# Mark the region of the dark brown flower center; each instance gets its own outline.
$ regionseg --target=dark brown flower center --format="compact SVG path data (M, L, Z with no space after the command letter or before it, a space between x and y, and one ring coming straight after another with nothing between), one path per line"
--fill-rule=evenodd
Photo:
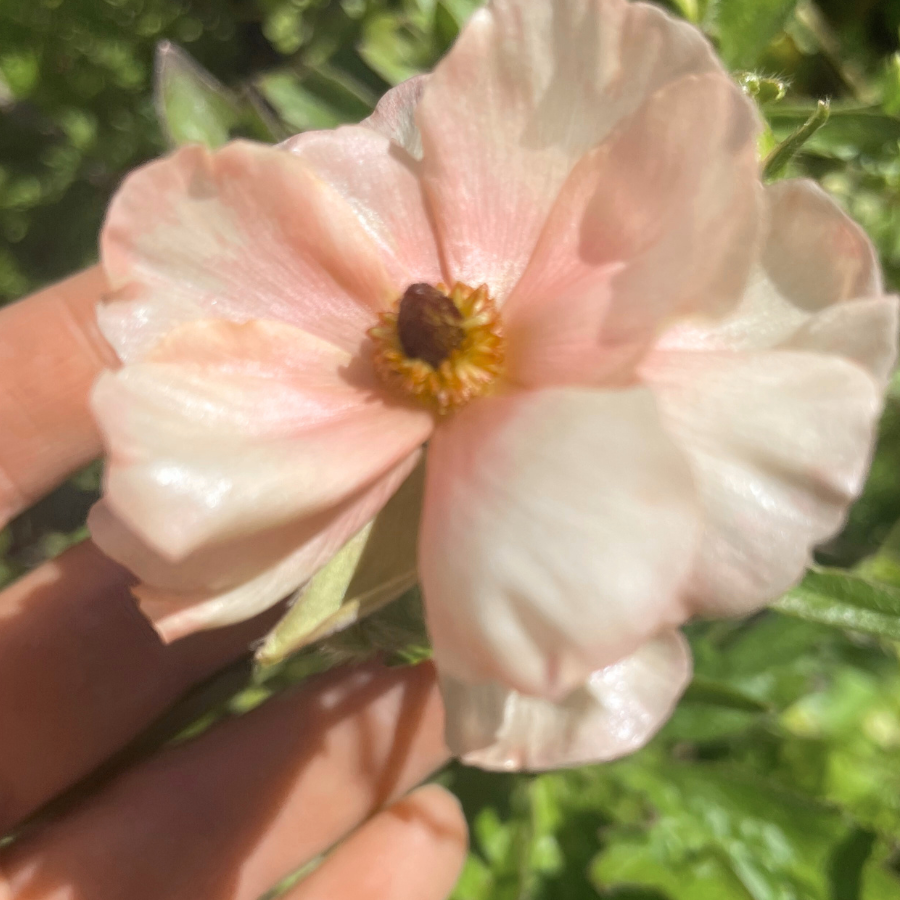
M442 416L457 410L475 398L489 393L502 374L505 357L505 341L498 311L485 285L474 288L457 281L450 289L442 283L435 286L422 283L410 285L392 308L380 312L378 323L368 331L372 344L372 363L383 384L402 395L412 398Z
M397 332L403 352L411 359L420 359L437 369L465 339L465 330L462 325L464 316L451 299L436 288L426 283L417 283L408 287L400 301L397 317Z

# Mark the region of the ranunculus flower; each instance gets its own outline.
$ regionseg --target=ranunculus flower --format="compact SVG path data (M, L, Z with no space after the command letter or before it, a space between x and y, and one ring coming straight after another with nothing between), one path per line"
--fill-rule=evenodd
M642 745L665 719L690 676L690 655L677 627L693 615L748 614L798 580L815 545L835 533L862 484L895 346L896 305L884 295L876 257L864 234L812 183L788 180L763 189L757 163L758 116L696 29L649 5L618 0L498 0L476 14L434 74L399 85L361 125L298 136L279 149L237 142L214 153L192 146L136 171L113 200L102 238L102 257L113 291L99 318L125 366L100 378L92 400L109 452L105 495L90 523L97 542L141 577L137 597L167 639L249 617L296 590L375 514L427 454L418 565L435 656L444 683L451 748L486 767L542 767L615 757Z

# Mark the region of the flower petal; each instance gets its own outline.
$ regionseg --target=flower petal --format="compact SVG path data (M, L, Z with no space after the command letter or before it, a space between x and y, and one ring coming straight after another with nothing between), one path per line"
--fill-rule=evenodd
M180 559L199 547L270 528L332 507L389 471L427 439L433 423L428 413L386 403L369 368L338 348L289 325L262 321L243 323L208 321L182 326L156 347L148 360L102 376L94 390L93 406L110 455L104 495L114 511L144 540L170 559Z
M701 32L652 6L620 0L497 0L473 15L454 46L429 79L416 112L424 147L423 176L432 202L448 267L455 278L472 285L487 283L495 296L503 298L522 273L559 189L578 159L663 85L689 74L721 70Z
M763 266L776 291L802 309L817 311L840 301L882 293L882 282L875 250L863 230L845 214L819 186L808 180L788 180L771 185L767 190L770 208L771 224L763 258Z
M420 541L420 573L436 660L446 674L468 682L497 681L526 693L558 699L586 681L591 672L622 659L660 629L681 624L687 613L680 596L698 534L696 496L686 461L664 433L653 399L645 389L611 392L560 389L479 400L437 429L428 449L425 503Z
M781 346L786 348L811 351L845 358L855 363L872 375L880 385L886 385L894 368L897 356L898 314L898 297L881 296L838 303L813 315Z
M100 310L102 330L124 360L138 358L175 324L196 319L218 318L239 321L264 318L291 323L349 350L356 350L377 313L396 297L398 286L388 276L381 253L346 200L297 157L274 148L237 141L214 153L198 146L187 147L131 173L112 202L101 239L102 258L114 299Z
M323 513L239 539L207 547L174 564L146 545L100 501L91 512L89 523L94 540L105 553L134 572L144 582L133 589L144 611L165 641L172 641L195 631L219 627L250 618L297 590L325 564L349 538L375 517L417 464L422 453L416 451L368 488Z
M358 126L347 126L336 130L309 132L295 136L280 146L302 159L313 172L341 195L353 209L365 229L380 248L391 279L402 291L408 285L419 282L437 283L443 280L437 245L413 159L387 137L369 128Z
M781 346L812 350L851 358L883 381L894 364L896 300L880 297L882 281L875 251L865 233L814 182L790 179L767 187L765 194L769 227L763 253L743 299L731 315L721 320L676 323L659 341L660 350L763 350Z
M654 353L641 372L657 395L670 430L689 457L705 511L706 528L696 569L688 587L689 601L699 611L717 614L744 614L768 603L799 579L810 560L811 549L838 531L848 506L862 488L882 401L880 389L869 375L850 361L809 352L704 353L671 351Z
M541 770L613 760L643 747L667 719L690 679L692 667L689 646L678 631L670 631L646 643L629 656L592 674L586 684L556 703L544 699L522 695L495 683L469 685L448 677L440 679L446 718L446 741L451 752L467 764L491 770Z
M430 75L415 76L403 82L386 92L380 100L371 116L359 123L387 137L395 144L401 147L416 160L422 160L422 142L415 116L415 112Z
M605 142L582 158L561 190L528 268L504 308L510 347L511 377L529 386L565 383L595 384L611 372L621 375L623 362L634 360L671 318L688 313L721 315L741 299L756 253L761 221L761 197L756 158L757 115L739 88L718 73L685 78L656 93Z

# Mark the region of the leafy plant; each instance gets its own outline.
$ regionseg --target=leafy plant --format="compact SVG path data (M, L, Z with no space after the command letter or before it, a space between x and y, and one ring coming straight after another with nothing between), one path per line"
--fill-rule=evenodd
M769 611L746 622L696 623L688 629L696 662L696 679L670 723L646 750L616 764L537 776L490 775L454 765L439 776L460 794L472 829L472 853L455 896L460 900L581 900L597 896L631 900L884 900L900 897L900 408L900 382L890 394L869 482L842 535L820 550L819 564ZM214 147L237 135L273 141L303 129L337 126L366 116L387 87L436 63L477 3L471 0L260 0L255 4L186 0L0 0L0 297L10 299L91 261L105 203L125 171L177 143L200 140ZM770 177L809 176L819 180L874 236L892 288L900 288L900 8L899 0L668 0L669 8L703 27L762 110L768 128L761 148ZM317 617L295 616L263 669L246 668L204 714L174 728L184 739L223 715L236 715L326 665L379 652L402 664L425 656L417 591L343 632L285 658L286 653L327 632L336 615L357 619L373 589L356 578L362 545L315 584ZM83 536L83 517L95 493L99 470L96 465L14 522L0 537L0 577L7 581Z

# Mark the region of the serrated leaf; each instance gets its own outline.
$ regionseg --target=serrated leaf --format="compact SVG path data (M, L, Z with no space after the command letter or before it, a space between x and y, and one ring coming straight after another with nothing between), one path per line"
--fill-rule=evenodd
M766 780L736 768L707 764L680 764L661 759L657 765L627 761L616 768L623 784L644 794L654 809L647 831L637 836L632 828L613 828L607 833L605 847L591 868L596 885L603 890L619 884L632 884L661 891L672 900L779 900L802 897L806 900L832 900L829 862L852 830L849 821L822 804L807 801Z
M604 854L600 856L592 868L592 876L597 887L605 893L614 887L632 886L664 891L668 900L750 900L750 896L736 876L723 861L711 854L692 860L690 865L673 865L670 861L660 857L658 850L642 836L631 836L612 841Z
M893 640L900 640L900 589L865 578L857 574L835 569L812 569L800 585L788 592L772 606L780 612L806 621L820 623Z
M303 648L351 625L399 597L416 584L417 578L416 557L418 525L424 487L424 465L420 464L390 500L379 515L359 532L315 575L301 592L291 608L256 652L256 661L263 665L272 665Z

